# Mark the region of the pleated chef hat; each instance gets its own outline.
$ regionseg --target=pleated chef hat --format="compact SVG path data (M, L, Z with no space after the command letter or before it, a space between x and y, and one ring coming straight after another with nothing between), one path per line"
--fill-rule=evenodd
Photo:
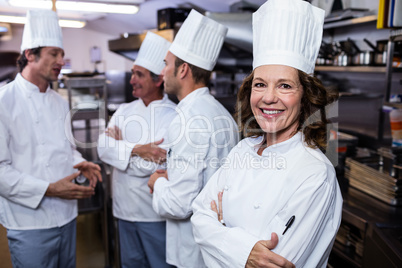
M274 65L274 64L291 66L308 74L312 74L314 71L315 64L321 44L323 32L324 15L325 11L313 6L307 2L300 0L267 0L253 15L253 69L263 65Z
M192 10L180 28L172 43L169 51L182 60L205 70L212 71L215 65L226 35L228 30L228 28L221 24L207 17L206 17L194 10Z
M58 18L56 12L49 10L28 10L26 18L27 18L24 28L21 47L21 51L28 49L39 47L49 46L63 48L62 32L58 22Z
M152 32L148 31L143 41L139 50L138 55L136 59L134 64L145 68L154 73L159 75L164 67L165 66L164 59L166 55L171 44L168 40Z

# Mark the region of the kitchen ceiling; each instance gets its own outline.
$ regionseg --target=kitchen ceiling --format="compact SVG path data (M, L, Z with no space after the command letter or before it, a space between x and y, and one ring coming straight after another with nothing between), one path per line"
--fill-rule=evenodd
M58 11L59 18L70 18L86 20L87 22L85 29L87 29L112 35L118 35L124 33L141 33L145 30L153 29L157 29L157 12L159 9L172 8L193 8L202 11L221 12L225 13L230 11L230 6L235 3L242 2L241 0L154 0L85 0L87 1L107 3L135 3L142 2L138 13L129 15L123 14L99 13L88 13L65 11ZM0 15L22 15L26 14L27 8L13 7L6 0L0 0ZM244 3L259 6L266 0L248 0ZM73 0L79 2L85 1Z

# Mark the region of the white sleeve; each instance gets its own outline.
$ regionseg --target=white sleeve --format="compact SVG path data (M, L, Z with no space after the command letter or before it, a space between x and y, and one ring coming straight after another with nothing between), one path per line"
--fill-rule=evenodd
M164 167L155 163L151 161L144 160L144 159L138 156L134 156L130 158L130 161L127 170L127 174L130 175L134 176L139 177L149 178L151 174L155 172L158 169L164 169Z
M272 251L292 262L298 267L325 267L326 259L322 256L328 256L333 244L340 222L342 210L342 199L337 195L340 195L339 188L322 178L335 175L319 169L315 169L306 182L299 187L290 200L269 224L269 228L279 236L279 243ZM225 181L231 176L229 169L221 168L210 180L193 203L193 215L191 219L195 241L199 244L207 267L244 267L252 249L257 242L267 238L256 237L241 228L229 226L225 227L218 221L216 213L212 211L210 204L213 199L217 204L217 195L225 186ZM294 214L296 218L292 225L283 236L286 222ZM286 220L280 220L279 214Z
M154 162L145 160L139 156L131 156L127 170L127 174L139 177L149 178L150 175L154 173L158 169L166 169L166 164L158 164ZM158 129L155 134L155 139L153 142L159 140L165 136L168 126L172 116L170 116L170 120L160 120L162 121ZM165 149L163 143L158 146Z
M223 226L218 220L217 214L211 208L211 201L214 200L218 205L218 193L224 189L225 181L225 176L227 176L227 169L221 167L211 178L193 203L193 215L191 221L193 228L193 233L195 240L199 245L205 262L208 267L244 267L251 251L254 246L260 239L248 233L244 229L237 227L231 227Z
M203 187L203 171L206 167L204 166L209 147L207 146L200 147L189 145L187 139L183 138L168 150L167 168L168 174L168 180L161 178L157 180L154 186L153 199L153 209L162 217L177 219L187 219L192 213L192 203ZM210 135L198 134L196 140L202 144L209 144Z
M104 162L124 172L127 168L130 160L131 152L135 145L135 144L127 142L123 140L117 140L113 138L109 137L105 133L101 133L98 139L97 151L100 159ZM120 114L119 109L114 113L107 127L111 127L116 126L120 127L118 120Z
M309 178L300 186L280 213L286 215L286 221L273 220L270 224L271 229L278 234L279 242L277 246L273 251L294 263L296 267L321 267L322 257L327 254L331 249L340 223L342 211L342 199L336 179L335 173L322 168L313 169L316 171L311 174ZM284 235L282 235L286 222L292 215L295 215L295 220L293 224Z
M34 209L38 207L50 183L39 179L38 179L28 174L23 173L13 168L11 164L12 162L9 146L10 140L11 138L6 127L10 122L5 122L6 118L3 116L0 120L0 191L0 195L6 199L26 207Z

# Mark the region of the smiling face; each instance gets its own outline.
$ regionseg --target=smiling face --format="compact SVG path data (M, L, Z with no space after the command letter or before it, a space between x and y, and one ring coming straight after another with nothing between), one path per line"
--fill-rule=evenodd
M132 74L131 76L130 83L133 89L132 93L134 97L142 99L145 105L147 105L151 102L158 99L162 99L163 97L161 90L159 88L162 82L162 78L159 78L157 82L152 79L150 71L143 67L138 65L134 64L132 70L131 69Z
M259 125L267 137L268 144L281 142L290 138L295 132L299 125L299 118L301 107L301 102L303 94L303 90L298 77L298 71L294 68L282 65L264 65L254 69L254 77L252 81L252 87L250 99L250 103L252 111Z

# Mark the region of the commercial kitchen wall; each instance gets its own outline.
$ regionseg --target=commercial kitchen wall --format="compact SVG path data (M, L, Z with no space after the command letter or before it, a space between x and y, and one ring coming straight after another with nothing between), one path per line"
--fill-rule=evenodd
M83 29L67 28L62 28L63 38L63 42L65 53L65 59L69 60L71 64L71 68L73 72L84 72L86 71L93 72L95 67L90 58L90 49L95 46L99 47L101 50L102 62L96 66L99 72L103 72L111 70L124 71L130 71L133 62L113 52L110 52L108 48L108 41L112 39L117 39L119 36L119 32L114 35L109 35L82 28ZM13 51L20 52L20 48L23 30L23 25L16 24L12 24L12 36L11 40L0 40L0 51Z

